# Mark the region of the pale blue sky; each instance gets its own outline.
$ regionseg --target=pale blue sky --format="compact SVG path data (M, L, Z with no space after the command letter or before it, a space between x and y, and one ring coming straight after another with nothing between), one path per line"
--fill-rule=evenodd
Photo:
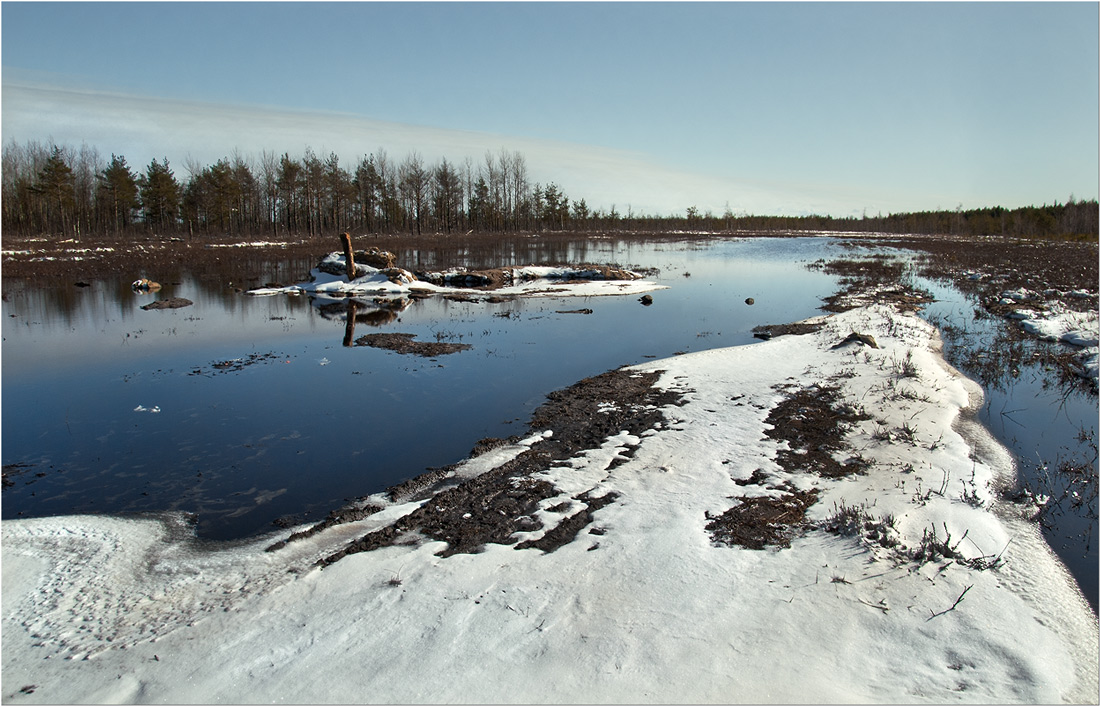
M135 169L166 155L182 177L186 157L208 163L233 151L336 151L349 167L362 154L382 147L398 160L415 148L427 159L481 160L486 150L514 149L526 154L532 181L556 181L572 198L586 197L591 206L660 214L681 213L687 206L764 213L826 212L836 215L992 205L1016 206L1097 197L1100 83L1097 3L415 3L72 3L4 1L2 5L3 140L52 139L124 154Z

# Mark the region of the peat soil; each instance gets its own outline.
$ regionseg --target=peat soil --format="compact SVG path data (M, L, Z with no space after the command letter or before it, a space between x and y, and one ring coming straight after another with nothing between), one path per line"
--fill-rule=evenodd
M217 275L236 288L247 289L263 286L282 286L308 280L310 271L323 256L341 249L341 242L334 236L279 235L178 237L155 235L119 238L107 236L87 237L77 240L46 235L30 237L5 234L3 241L2 272L4 277L36 280L44 284L86 285L87 280L108 277L156 278L184 269L199 277ZM356 249L369 245L384 251L417 250L460 251L466 253L486 253L486 263L491 263L502 244L538 242L554 252L554 244L561 244L560 252L567 252L566 245L589 238L636 238L640 241L680 241L697 239L698 235L679 233L661 234L547 232L508 234L491 233L399 235L365 234L352 236ZM559 260L531 264L554 265L577 264ZM423 269L409 263L408 270Z
M432 470L389 489L386 494L391 502L424 501L418 508L389 525L366 534L317 562L325 567L348 555L426 539L447 542L439 556L478 552L488 543L515 545L515 549L538 549L548 553L574 540L593 519L593 513L616 500L617 493L593 494L591 490L567 498L552 483L534 476L577 455L584 450L599 448L607 438L625 431L637 437L667 421L661 408L683 403L682 393L654 388L660 372L641 373L618 369L585 379L547 396L547 401L535 411L528 426L531 432L542 432L544 437L499 466L472 478L458 479L455 465ZM325 520L267 548L271 552L332 526L361 520L382 508L365 497L331 513ZM520 541L514 535L519 532L535 532L545 527L537 512L544 509L562 518L536 539ZM507 439L482 439L471 453L473 457L501 446L520 442L518 435ZM611 465L621 464L633 454L628 448ZM554 504L543 509L544 501L558 498ZM596 527L589 534L600 534Z
M404 333L376 333L365 335L355 339L355 346L365 346L383 349L403 354L410 354L430 358L471 349L471 344L450 343L435 341L415 341L416 334Z

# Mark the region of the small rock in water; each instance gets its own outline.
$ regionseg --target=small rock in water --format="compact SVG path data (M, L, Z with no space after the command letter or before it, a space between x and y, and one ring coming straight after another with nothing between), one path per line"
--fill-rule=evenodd
M750 297L745 299L745 303L750 306L754 304L755 303L754 298Z
M645 306L650 306L653 302L653 298L649 295L644 295L638 299Z

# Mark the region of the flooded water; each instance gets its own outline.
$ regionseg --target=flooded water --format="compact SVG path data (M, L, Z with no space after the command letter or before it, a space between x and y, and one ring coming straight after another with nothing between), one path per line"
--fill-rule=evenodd
M1002 321L974 315L977 303L953 288L923 280L920 284L933 293L937 301L925 309L924 316L941 327L946 324L966 330L945 336L945 356L959 370L982 385L985 399L978 418L1016 457L1019 476L1026 487L1050 498L1042 522L1045 538L1073 574L1096 612L1100 580L1100 525L1097 521L1097 499L1096 494L1098 405L1096 396L1083 385L1073 390L1056 383L1057 376L1034 361L1015 366L987 367L979 364L993 357L992 351L1005 344ZM1093 473L1091 482L1077 474L1060 469L1064 464ZM1043 344L1032 341L1013 342L1028 352Z
M237 538L271 530L277 517L299 522L319 518L348 499L376 492L431 468L461 461L479 439L523 433L528 417L550 391L615 367L688 351L753 342L752 327L815 315L820 298L834 290L834 278L805 269L804 264L835 250L831 243L818 239L721 242L708 246L598 241L546 250L535 241L488 253L402 253L400 262L432 266L455 263L477 267L546 261L605 262L660 268L659 280L672 288L652 293L654 304L642 307L636 297L536 298L493 304L430 299L415 301L395 315L359 313L353 338L372 332L413 333L421 340L469 343L471 350L430 359L342 343L347 336L345 304L330 312L305 297L250 297L218 281L192 279L186 272L157 277L166 285L156 298L185 297L195 305L175 310L141 310L155 296L132 293L129 280L97 281L85 288L41 289L7 282L3 313L3 464L22 464L3 496L3 518L90 512L184 511L196 514L198 535L213 539ZM592 314L560 313L584 308Z
M655 279L671 288L652 293L653 305L641 306L636 297L536 298L498 303L457 302L439 298L414 301L400 311L357 310L350 330L345 303L326 308L307 297L243 295L226 280L194 277L185 271L155 274L165 286L157 297L132 293L129 276L84 287L41 288L5 281L2 365L3 465L17 465L3 494L3 518L94 512L135 513L174 510L194 513L200 538L233 539L270 531L277 519L296 523L319 519L341 504L466 457L478 439L524 433L527 419L548 393L609 369L682 352L753 343L751 328L819 315L821 299L837 290L836 278L805 264L853 254L829 238L715 240L699 243L596 240L548 244L535 239L503 241L490 251L437 250L399 252L398 262L411 269L460 265L477 268L547 262L604 263L659 269ZM988 393L982 420L1023 459L1035 456L1053 461L1089 421L1096 427L1096 397L1062 399L1023 372L1010 387ZM1096 526L1067 522L1051 540L1096 606ZM412 333L420 340L470 344L470 350L429 359L344 343L371 332ZM939 287L935 313L971 319L973 306L951 289ZM146 312L140 306L171 295L191 299L193 307ZM291 283L314 263L273 264L272 277Z

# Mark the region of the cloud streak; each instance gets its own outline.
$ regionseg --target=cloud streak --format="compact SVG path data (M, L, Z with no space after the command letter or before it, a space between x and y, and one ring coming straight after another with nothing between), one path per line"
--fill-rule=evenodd
M391 158L399 159L416 150L430 163L444 158L461 165L468 157L475 166L484 164L486 152L497 154L503 148L524 154L532 182L555 182L573 199L585 198L590 208L657 215L682 214L689 205L720 214L727 206L737 213L802 214L814 212L849 216L868 206L867 195L848 194L833 186L765 184L744 179L692 173L656 163L643 154L570 143L374 120L352 114L294 111L276 107L216 104L10 81L4 83L2 120L4 141L52 140L60 144L89 144L104 154L123 154L135 170L141 170L152 160L167 157L180 178L186 178L185 163L190 160L206 166L235 151L258 157L263 150L300 156L308 147L323 156L335 151L347 169L362 156L384 148ZM879 200L878 209L890 208Z

